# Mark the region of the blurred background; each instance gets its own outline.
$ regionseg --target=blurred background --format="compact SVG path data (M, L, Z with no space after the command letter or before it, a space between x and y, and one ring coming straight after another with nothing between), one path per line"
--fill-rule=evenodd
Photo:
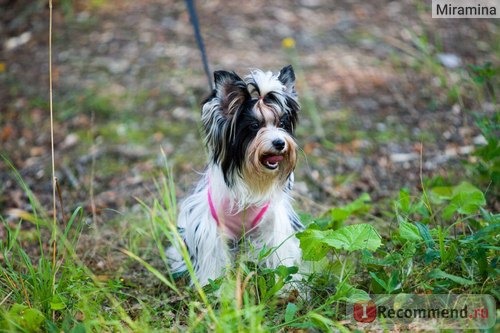
M367 192L377 203L393 197L404 187L411 192L420 191L423 182L443 182L472 177L477 180L474 150L487 142L477 121L497 115L499 49L498 20L480 19L432 19L429 1L362 1L300 0L275 2L253 0L245 2L227 1L195 1L211 70L226 69L244 75L252 68L277 71L287 64L294 65L302 111L297 137L301 148L300 161L296 175L296 205L299 211L318 216L337 204L350 201ZM154 182L165 171L162 150L172 168L178 197L182 198L204 168L205 157L200 130L200 103L210 91L184 1L166 0L110 1L106 0L54 1L53 58L56 170L65 210L70 211L79 205L96 221L106 221L139 208L137 198L146 202L157 195ZM47 1L29 0L0 0L0 153L0 216L8 209L30 210L29 196L12 174L16 170L44 207L51 211L50 141L48 61L49 15ZM494 199L489 202L498 212L499 203Z

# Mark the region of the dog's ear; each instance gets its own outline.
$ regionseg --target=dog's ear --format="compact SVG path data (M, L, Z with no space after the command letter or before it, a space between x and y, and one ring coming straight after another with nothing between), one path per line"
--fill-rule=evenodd
M234 72L220 71L214 71L215 95L220 99L221 103L220 103L223 114L227 116L234 115L239 108L250 96L245 82Z
M280 70L280 72L278 78L280 81L285 87L285 92L293 96L296 96L295 85L295 76L293 68L290 64Z

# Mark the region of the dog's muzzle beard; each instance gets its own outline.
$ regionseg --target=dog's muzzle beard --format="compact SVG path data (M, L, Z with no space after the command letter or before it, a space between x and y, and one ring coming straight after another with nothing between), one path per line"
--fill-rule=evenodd
M271 142L273 149L269 153L265 153L260 160L260 161L267 169L272 170L277 170L279 166L280 162L284 161L284 154L285 156L287 146L286 141L280 138L276 138Z
M277 137L270 137L265 135L265 129L262 134L257 136L248 148L242 172L242 179L253 193L259 196L264 195L281 187L284 187L290 175L295 168L297 157L297 146L294 139L288 135L284 135Z

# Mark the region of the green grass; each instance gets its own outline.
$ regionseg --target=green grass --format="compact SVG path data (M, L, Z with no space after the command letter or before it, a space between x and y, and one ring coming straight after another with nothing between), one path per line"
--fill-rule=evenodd
M391 201L382 218L371 215L374 204L366 193L351 203L333 208L322 217L302 216L308 228L299 235L304 258L314 267L312 273L304 276L302 290L308 290L309 298L284 291L297 269L293 267L263 268L248 262L240 262L222 278L202 289L196 282L193 288L188 288L169 274L164 253L166 245L178 236L175 228L176 210L176 194L171 172L167 166L166 174L157 178L158 195L151 203L141 202L142 212L126 217L127 223L109 222L122 236L122 246L113 253L121 262L119 271L98 275L81 259L83 248L78 244L82 235L90 233L80 207L58 224L54 249L50 237L55 227L15 170L10 170L32 202L33 212L13 211L0 219L7 236L0 241L1 266L0 271L0 331L17 331L26 332L49 331L81 332L94 331L143 332L165 331L265 332L287 329L348 330L342 324L344 304L367 299L369 294L426 293L454 293L491 294L499 301L498 242L500 215L488 211L486 204L488 194L466 181L454 183L437 179L426 181L422 193L411 193L403 188ZM190 266L188 275L195 276Z
M462 177L422 179L421 190L400 189L387 200L374 202L368 194L362 194L355 200L333 207L321 216L300 215L308 228L299 234L304 259L311 267L311 273L304 274L299 294L287 291L297 267L264 268L253 262L238 262L226 275L203 288L195 281L193 288L187 285L185 279L175 280L166 268L165 247L179 236L175 227L177 209L176 192L171 165L166 165L162 174L155 176L157 192L152 200L137 198L142 210L127 213L98 226L100 232L107 231L116 238L106 243L102 240L80 207L54 224L49 212L43 209L17 171L3 155L0 161L9 165L10 175L29 199L31 211L15 210L0 213L0 328L0 332L233 332L266 332L300 330L321 331L350 331L344 321L346 304L368 299L370 294L416 293L421 294L491 294L500 303L498 262L499 254L500 215L492 209L498 201L500 192L498 114L491 116L477 115L476 123L488 143L474 153L475 162L464 162L468 173ZM168 124L168 129L160 122L145 121L138 129L141 114L134 107L147 101L148 95L139 91L136 96L114 96L86 90L72 104L73 96L58 106L61 122L80 114L94 114L96 124L92 135L80 134L80 139L90 146L98 135L106 144L149 143L154 132L169 132L174 145L181 144L190 123ZM496 102L494 89L498 86L498 70L487 64L478 64L458 73L459 81L450 77L450 72L435 60L436 48L427 37L414 35L416 54L410 67L425 77L438 77L439 93L429 103L437 107L457 103L465 108L465 100ZM386 143L409 132L398 124L387 124L387 130L368 137L348 110L339 111L330 123L321 121L318 108L308 91L303 108L311 120L311 129L324 146L335 149L335 143L371 139L373 146ZM104 157L96 163L100 178L121 172L126 166L112 158ZM297 52L289 48L289 57L297 70L299 82L304 80ZM88 253L99 253L114 264L109 267L101 268ZM336 183L350 183L356 174L336 175ZM435 142L434 133L423 133L420 140ZM331 124L335 125L335 138L323 132ZM371 38L368 33L350 39ZM170 160L174 167L186 161ZM272 249L259 253L263 260ZM192 266L188 265L188 275L194 277ZM307 129L300 129L299 135L307 135ZM401 59L393 58L402 67Z

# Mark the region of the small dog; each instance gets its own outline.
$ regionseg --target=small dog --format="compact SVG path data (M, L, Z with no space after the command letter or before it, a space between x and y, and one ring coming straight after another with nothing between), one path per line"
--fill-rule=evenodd
M267 267L274 268L280 265L290 266L299 264L301 256L298 239L294 236L295 232L302 230L303 226L292 208L290 194L293 184L293 174L297 158L297 146L294 135L300 109L295 88L295 76L292 66L286 66L277 74L255 70L243 79L233 72L219 71L214 72L215 89L202 106L202 121L209 157L208 166L194 191L181 205L177 226L188 252L197 278L201 285L206 285L210 280L220 277L241 251L242 239L248 244L247 248L258 254L263 247L275 249L262 263ZM187 270L180 249L181 244L174 243L167 251L171 272L176 276Z

